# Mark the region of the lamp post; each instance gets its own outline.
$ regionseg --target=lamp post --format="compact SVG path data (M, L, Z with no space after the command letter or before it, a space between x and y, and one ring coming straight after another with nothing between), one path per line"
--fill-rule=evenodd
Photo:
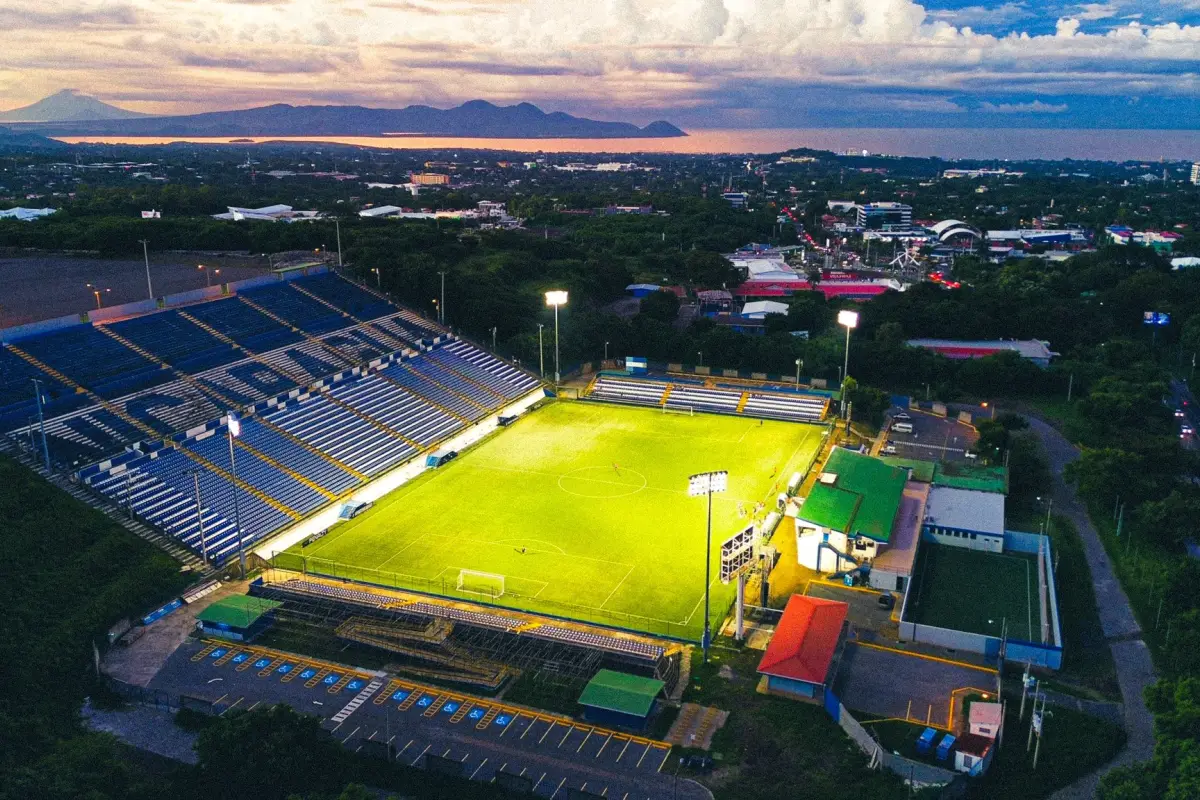
M803 359L795 359L796 371L796 383L798 387L800 383L800 376L801 370L803 366Z
M610 342L606 341L604 344L604 361L607 362L608 360L608 350Z
M237 485L238 479L234 448L234 438L240 436L241 426L237 417L230 413L227 420L227 431L229 451L233 481L231 485L233 496L237 537L240 577L244 580L246 576L246 568L243 532L240 519L240 510Z
M545 293L546 304L554 308L555 324L555 383L556 387L561 381L560 362L559 327L559 307L566 304L568 300L568 292L564 290L552 290Z
M342 255L342 250L340 236L340 220L335 218L335 229L337 245L338 267L342 268L343 264Z
M33 377L32 381L34 385L37 404L38 416L38 422L42 440L42 449L45 468L48 475L50 472L50 461L48 453L48 447L45 427L43 405L43 398L41 386L42 380Z
M150 268L148 258L148 240L137 240L143 244L144 258L148 290L148 295L149 299L154 299L154 295L152 287Z
M439 324L445 325L445 281L446 271L439 271L440 281L440 301L438 305L439 319Z
M702 350L697 352L698 357L698 361L697 366L702 367L703 365L703 354Z
M86 285L91 291L95 299L98 310L102 309L102 293L108 293L112 291L109 288L101 289L90 283Z
M539 375L544 381L544 359L543 334L544 324L538 323L539 356Z
M206 287L211 287L211 278L214 273L219 277L221 269L217 268L215 270L206 265L201 264L198 265L198 269L204 270L206 277Z
M702 645L704 662L708 663L709 651L711 642L710 621L711 548L712 494L720 492L725 492L727 488L728 476L727 470L694 474L689 477L688 497L707 496L707 516L705 546L704 626Z
M493 326L491 329L492 337L492 348L493 352L496 352L496 345L497 327Z
M370 270L376 275L377 283L377 289L381 289L381 270L377 267Z
M845 347L844 362L841 381L842 385L842 396L841 403L843 417L844 415L846 402L844 390L844 383L848 375L848 362L851 330L857 326L859 317L858 312L850 310L842 310L838 312L837 322L846 328L846 342Z

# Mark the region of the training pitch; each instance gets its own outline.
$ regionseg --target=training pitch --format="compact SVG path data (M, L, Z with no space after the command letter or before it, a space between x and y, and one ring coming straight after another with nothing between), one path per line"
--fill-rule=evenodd
M688 475L702 471L729 470L729 491L713 496L712 573L714 618L728 608L734 589L718 582L720 542L747 525L757 502L765 502L764 517L794 471L805 469L822 443L823 426L705 414L679 415L656 410L562 400L533 412L442 467L426 473L381 499L373 508L305 548L298 545L278 557L276 565L308 571L683 638L699 638L703 625L705 499L687 496ZM463 575L463 569L491 575Z
M998 637L1002 634L1007 619L1007 637L1028 641L1038 641L1041 621L1038 600L1037 562L1034 557L1017 554L996 554L922 541L915 571L914 584L910 589L906 620L921 624Z

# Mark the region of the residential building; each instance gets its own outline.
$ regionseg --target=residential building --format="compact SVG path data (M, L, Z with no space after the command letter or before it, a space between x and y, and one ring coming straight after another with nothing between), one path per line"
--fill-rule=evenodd
M1200 186L1200 162L1193 163L1190 174L1190 182L1194 185Z
M1003 706L996 702L976 702L971 704L969 712L969 731L955 742L955 770L974 776L981 775L988 769L994 755L996 742L1003 726Z
M413 172L410 176L411 182L418 185L450 185L450 176L446 174L429 172L419 173Z

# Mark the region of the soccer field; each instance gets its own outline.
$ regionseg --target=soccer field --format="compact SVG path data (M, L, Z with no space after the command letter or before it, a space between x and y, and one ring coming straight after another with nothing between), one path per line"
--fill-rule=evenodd
M687 476L700 471L729 470L729 492L713 496L713 616L728 608L734 589L717 581L720 543L750 522L739 514L739 503L749 513L760 500L773 509L772 496L784 488L792 472L806 468L822 443L823 426L702 414L691 416L614 405L561 401L537 410L439 469L431 470L378 501L374 507L304 549L297 545L277 558L277 566L336 576L473 600L681 638L699 639L703 626L705 500L687 497ZM503 593L493 599L501 580L485 575L468 575L460 590L462 569L503 577Z
M910 594L906 619L921 624L999 637L1007 619L1007 636L1026 641L1038 641L1041 619L1038 604L1037 561L1027 555L990 553L922 541Z

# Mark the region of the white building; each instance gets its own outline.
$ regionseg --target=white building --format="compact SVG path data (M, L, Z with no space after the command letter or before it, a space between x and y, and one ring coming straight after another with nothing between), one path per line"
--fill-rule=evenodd
M957 488L936 485L931 488L925 510L923 530L926 539L942 544L995 553L1002 553L1004 549L1005 511L1005 497L1000 493Z
M968 732L955 741L955 770L974 776L981 775L990 766L1003 725L1003 707L1001 703L993 702L975 702L971 704L968 716Z
M748 319L763 319L770 314L786 315L788 312L788 305L777 301L752 301L745 304L741 312L741 316Z
M16 219L22 221L32 221L56 213L58 209L52 208L33 208L17 207L0 211L0 219Z
M317 211L296 211L291 206L280 204L253 209L237 207L229 207L226 213L212 215L212 219L237 221L250 220L277 222L287 222L310 221L322 219L323 215Z
M1192 165L1190 176L1190 182L1194 185L1200 186L1200 161Z

